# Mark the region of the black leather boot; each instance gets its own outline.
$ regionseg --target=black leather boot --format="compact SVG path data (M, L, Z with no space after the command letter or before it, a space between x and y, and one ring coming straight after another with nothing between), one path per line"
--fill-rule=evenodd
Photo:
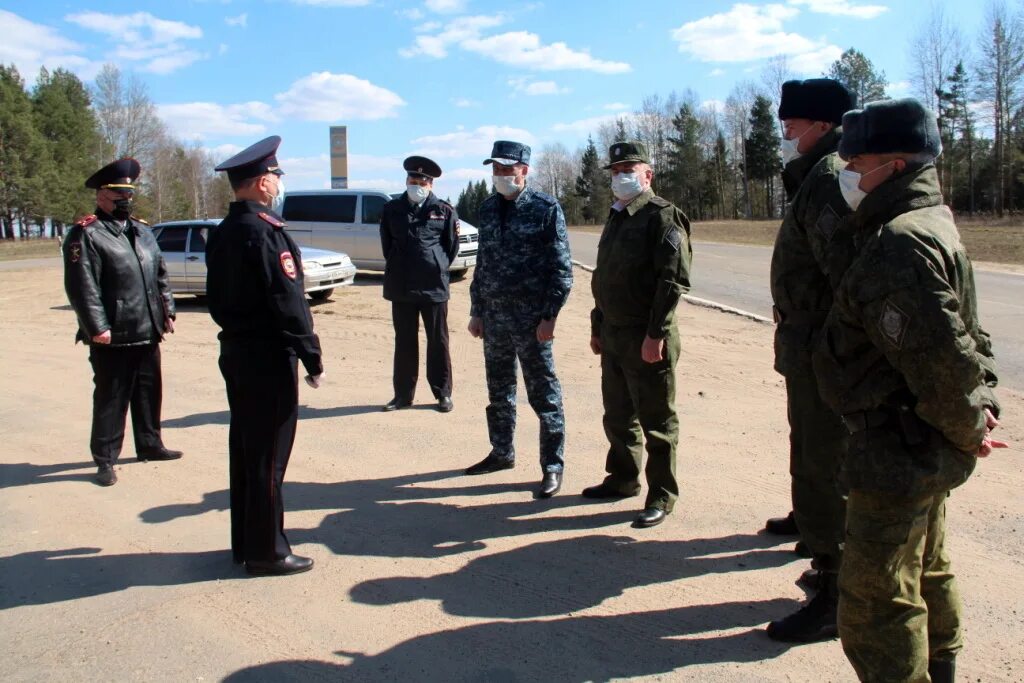
M838 594L837 574L820 572L818 580L818 592L808 603L796 612L780 620L770 622L766 630L771 639L785 642L808 643L838 637L837 622Z
M955 659L930 659L929 662L928 670L932 683L954 683L955 675Z

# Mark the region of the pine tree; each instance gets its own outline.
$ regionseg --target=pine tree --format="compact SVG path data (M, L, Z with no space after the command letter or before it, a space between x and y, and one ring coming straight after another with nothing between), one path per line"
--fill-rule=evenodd
M703 217L707 194L707 183L704 174L704 160L700 142L700 122L689 104L683 104L671 121L673 133L667 137L667 172L662 182L659 183L659 192L672 201L689 216L695 218Z
M45 219L45 205L47 190L54 180L52 159L45 141L36 128L30 99L23 80L15 67L0 66L0 217L4 239L14 239L17 224L22 238L27 237L29 225L42 223Z
M946 79L948 89L937 89L936 94L939 104L940 129L943 133L945 151L943 155L947 160L950 179L955 178L957 161L966 157L967 166L966 193L966 202L967 212L972 215L975 211L975 197L974 138L975 118L970 106L969 94L971 85L968 73L961 60ZM960 186L951 180L946 189L950 203L955 206L959 205L957 190Z
M745 143L749 177L764 181L765 200L764 205L766 216L774 216L774 180L783 167L779 155L780 139L771 100L763 95L757 95L749 116L750 133Z
M576 180L576 195L582 199L581 214L584 223L592 224L604 219L611 205L611 201L607 175L601 168L598 153L592 137L588 137L588 142L581 159L580 173Z
M884 72L877 71L869 59L863 53L851 48L842 54L838 60L831 65L826 75L831 78L844 84L855 96L855 105L860 106L870 102L886 98L885 90L887 83Z

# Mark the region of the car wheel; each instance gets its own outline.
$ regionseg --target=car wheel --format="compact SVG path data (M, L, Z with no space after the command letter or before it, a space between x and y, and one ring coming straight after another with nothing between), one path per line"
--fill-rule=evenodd
M450 271L449 275L451 281L458 281L464 278L468 272L468 268L464 269Z
M314 301L324 301L328 300L330 296L333 292L333 288L331 289L327 289L310 292L309 295Z

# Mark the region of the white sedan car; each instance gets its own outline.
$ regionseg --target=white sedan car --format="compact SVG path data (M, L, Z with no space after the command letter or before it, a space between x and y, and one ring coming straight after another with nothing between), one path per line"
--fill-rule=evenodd
M172 292L179 294L205 295L206 280L205 247L209 231L217 227L219 220L208 219L204 220L176 221L160 223L152 228L165 260ZM356 270L347 254L301 246L305 291L313 299L319 301L326 300L336 287L352 285Z

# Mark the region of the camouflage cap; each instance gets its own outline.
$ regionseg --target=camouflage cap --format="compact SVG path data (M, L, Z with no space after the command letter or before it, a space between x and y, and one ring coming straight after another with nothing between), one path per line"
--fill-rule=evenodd
M627 162L638 162L649 163L649 157L645 145L637 141L621 141L612 144L609 148L608 156L610 163L602 168L606 169L610 169L613 164Z
M517 163L521 163L528 166L530 161L531 149L529 146L522 143L510 141L499 140L494 142L492 147L491 156L482 163L485 165L495 163L507 166L513 165Z

